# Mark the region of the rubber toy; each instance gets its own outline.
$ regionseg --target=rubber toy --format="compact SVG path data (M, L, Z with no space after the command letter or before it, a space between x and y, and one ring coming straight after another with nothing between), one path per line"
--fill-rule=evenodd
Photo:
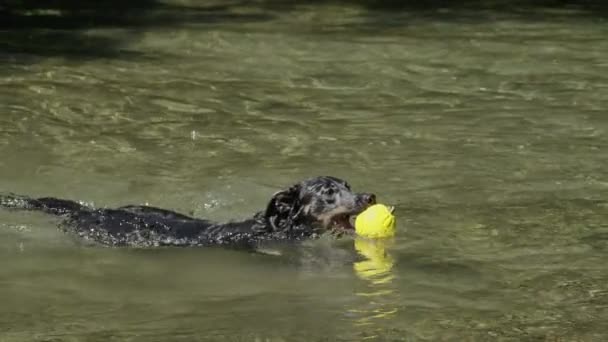
M394 207L390 207L382 204L376 204L369 207L357 216L355 222L355 230L357 235L368 238L389 238L394 236L396 231L395 216L393 215Z

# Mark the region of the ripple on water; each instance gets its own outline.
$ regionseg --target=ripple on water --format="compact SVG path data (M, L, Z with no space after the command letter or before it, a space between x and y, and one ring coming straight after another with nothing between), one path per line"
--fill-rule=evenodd
M554 339L600 341L606 333L606 204L606 139L608 97L606 28L592 17L553 12L531 19L520 13L462 12L455 21L451 11L420 13L415 10L369 11L362 7L319 4L300 6L294 11L275 10L265 21L230 21L238 11L263 11L252 4L236 8L224 3L219 7L183 11L236 11L218 20L188 25L119 29L132 38L120 47L140 57L90 58L37 56L32 53L0 57L5 67L0 73L0 190L30 194L53 195L107 205L147 203L221 221L244 217L264 208L273 192L307 176L330 173L346 178L356 191L374 191L383 202L397 204L400 236L392 247L384 249L381 260L362 260L358 270L344 255L354 252L355 245L325 246L327 262L308 258L297 267L292 260L217 250L176 250L131 251L85 248L54 230L56 222L43 215L0 213L0 253L6 261L0 269L0 325L11 328L0 339L20 341L38 338L165 340L193 339L346 340L542 340ZM93 34L107 33L98 27Z

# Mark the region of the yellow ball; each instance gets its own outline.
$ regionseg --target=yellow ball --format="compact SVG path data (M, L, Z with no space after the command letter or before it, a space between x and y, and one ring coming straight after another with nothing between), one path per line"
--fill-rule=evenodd
M393 237L396 231L395 224L395 216L393 215L394 207L389 207L382 204L376 204L369 207L355 218L355 230L358 235L369 238L384 238Z

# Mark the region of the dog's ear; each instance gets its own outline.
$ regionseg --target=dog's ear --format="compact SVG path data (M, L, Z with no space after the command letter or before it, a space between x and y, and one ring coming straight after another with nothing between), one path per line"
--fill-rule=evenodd
M299 199L301 186L297 184L285 190L280 191L274 194L269 203L265 212L265 217L272 230L276 232L288 229L295 223L302 211L302 204L300 198Z

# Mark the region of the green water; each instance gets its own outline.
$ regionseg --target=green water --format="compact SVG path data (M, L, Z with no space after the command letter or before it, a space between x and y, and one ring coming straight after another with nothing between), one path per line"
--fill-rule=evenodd
M0 32L0 170L0 190L24 194L70 198L102 206L147 203L217 220L244 218L261 209L274 191L311 175L330 174L347 179L356 190L376 192L381 202L397 204L398 239L385 247L387 255L367 265L351 263L352 242L315 241L305 245L295 259L212 249L125 250L85 246L56 230L56 220L40 214L0 211L0 341L7 341L417 341L608 341L608 172L608 25L602 14L570 8L511 11L398 8L393 10L374 10L354 5L325 4L273 7L234 4L226 7L183 2L191 7L168 6L126 13L117 10L98 24L84 20L71 27L7 27Z

